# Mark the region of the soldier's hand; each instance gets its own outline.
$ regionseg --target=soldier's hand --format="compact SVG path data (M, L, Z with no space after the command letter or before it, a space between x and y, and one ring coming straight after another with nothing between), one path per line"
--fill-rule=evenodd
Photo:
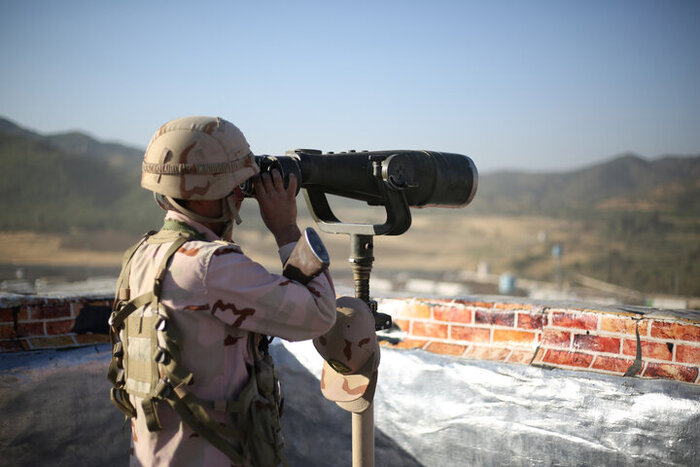
M266 226L274 236L279 247L298 240L301 234L297 224L296 189L298 183L294 175L290 173L288 186L285 190L283 180L279 170L275 169L268 173L262 173L255 181L255 197L259 204L261 216Z

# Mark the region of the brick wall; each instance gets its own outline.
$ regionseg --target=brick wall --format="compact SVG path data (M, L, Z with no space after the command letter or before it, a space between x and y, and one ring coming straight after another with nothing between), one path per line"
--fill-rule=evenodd
M689 311L664 311L640 307L628 308L594 308L571 306L551 306L493 301L388 299L380 301L379 310L393 316L395 324L406 334L399 343L390 338L382 344L393 347L408 349L418 348L432 352L462 357L583 370L622 375L634 364L637 353L637 328L641 347L641 367L635 375L650 378L662 378L700 384L700 313Z
M637 328L640 338L642 365L636 376L672 379L700 385L700 312L664 311L646 308L595 308L568 305L560 306L499 301L403 299L382 299L379 304L380 311L390 314L403 332L398 342L393 337L383 345L406 349L420 348L427 351L460 357L565 368L623 375L634 363L637 351ZM112 302L108 297L81 298L14 297L10 299L0 298L0 352L82 346L108 341L106 322Z
M112 304L111 299L102 297L98 298L42 298L38 297L5 299L0 302L0 352L73 347L108 342L106 319Z

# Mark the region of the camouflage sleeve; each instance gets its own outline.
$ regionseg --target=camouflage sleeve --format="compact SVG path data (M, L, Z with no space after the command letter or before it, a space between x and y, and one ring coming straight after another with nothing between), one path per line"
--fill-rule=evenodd
M292 341L310 339L325 333L334 324L336 311L335 302L335 290L328 270L315 278L305 286L280 275L270 273L261 265L253 261L239 250L222 247L212 253L204 278L204 282L211 313L226 323L244 330L280 337ZM280 249L280 257L284 261L294 245L290 243L291 249L287 244Z

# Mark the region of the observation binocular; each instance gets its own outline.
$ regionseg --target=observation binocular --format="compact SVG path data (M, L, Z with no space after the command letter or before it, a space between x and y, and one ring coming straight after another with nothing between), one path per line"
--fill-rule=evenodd
M298 149L287 152L285 156L260 155L254 157L262 173L279 170L287 187L290 174L294 174L298 182L298 189L304 188L306 200L312 215L322 230L334 233L380 234L397 235L406 231L410 225L410 213L407 207L463 207L470 203L475 195L478 183L478 172L471 158L458 154L431 151L401 150L330 153L323 154L320 150ZM373 206L384 206L387 212L387 223L381 226L364 227L360 224L341 223L332 212L326 198L326 193L361 201ZM254 181L249 179L239 187L246 196L254 196Z

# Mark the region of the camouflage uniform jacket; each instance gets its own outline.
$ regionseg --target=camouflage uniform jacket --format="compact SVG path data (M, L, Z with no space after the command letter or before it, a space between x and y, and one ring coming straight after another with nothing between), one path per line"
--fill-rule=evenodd
M186 223L205 235L207 241L190 241L183 245L172 258L163 286L162 303L173 310L173 318L182 334L182 363L195 377L188 390L200 398L211 400L234 400L249 378L249 366L252 362L248 341L253 332L279 337L291 341L310 339L328 331L336 319L335 292L328 270L312 280L306 286L270 272L244 255L239 247L232 243L216 242L220 239L211 230L174 211L168 211L166 218ZM225 455L196 434L166 403L158 404L158 413L164 429L154 432L148 432L140 400L131 395L138 416L132 420L132 465L155 465L230 466L231 462ZM143 244L133 256L129 285L134 296L148 291L153 285L155 272L170 244ZM279 254L284 263L294 247L294 243L280 247ZM225 414L209 412L213 418L230 425Z

